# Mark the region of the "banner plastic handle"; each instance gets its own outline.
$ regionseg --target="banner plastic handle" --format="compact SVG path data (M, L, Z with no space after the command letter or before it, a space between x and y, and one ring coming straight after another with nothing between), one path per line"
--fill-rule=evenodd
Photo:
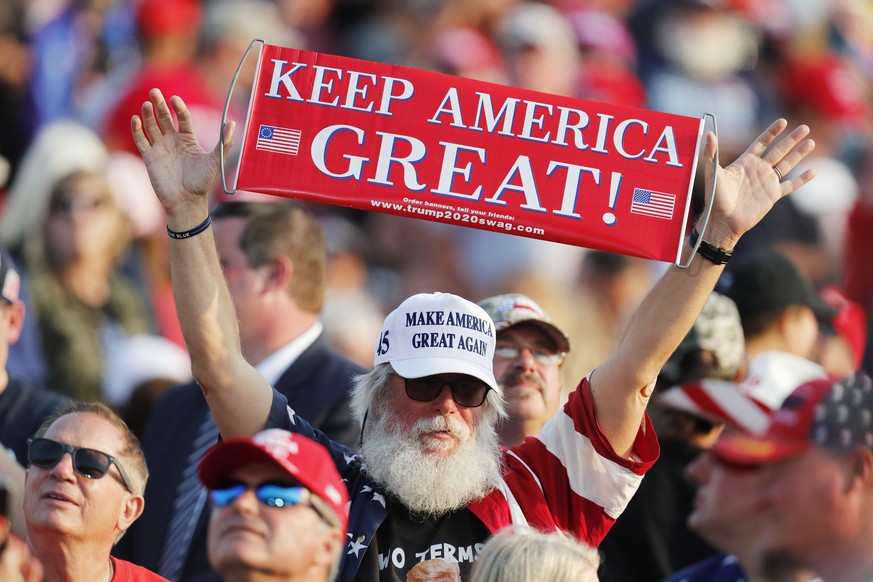
M713 175L710 189L709 202L703 214L703 222L700 229L700 234L689 256L688 260L683 265L678 257L675 266L681 269L685 269L689 268L704 238L704 234L706 231L714 203L719 166L719 149L717 144L713 157ZM717 140L718 136L717 122L715 115L710 113L704 113L704 118L711 118L713 127L713 132Z
M225 152L223 135L231 100L232 94L243 66L249 54L254 47L259 44L264 46L265 40L258 38L254 38L243 55L237 67L228 90L223 111L221 122L221 130L219 136L220 164L220 171L222 187L226 194L231 195L236 194L236 189L230 190L226 182L225 161Z

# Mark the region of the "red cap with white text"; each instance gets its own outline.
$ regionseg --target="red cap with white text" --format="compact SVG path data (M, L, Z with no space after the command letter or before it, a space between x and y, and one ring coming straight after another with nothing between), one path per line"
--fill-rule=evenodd
M277 466L323 501L333 510L345 534L348 521L348 492L327 449L317 442L298 434L279 429L269 429L257 433L253 438L239 437L222 440L205 454L199 467L199 478L206 488L215 488L238 468L253 463L261 463Z

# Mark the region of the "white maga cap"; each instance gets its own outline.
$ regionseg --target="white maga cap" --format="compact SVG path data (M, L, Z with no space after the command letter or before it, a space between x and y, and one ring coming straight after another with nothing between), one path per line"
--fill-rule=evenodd
M422 293L408 298L386 317L377 343L374 364L390 363L398 374L406 378L418 378L438 374L456 373L469 375L483 381L498 393L502 393L493 375L493 359L495 344L494 322L481 307L456 295L445 293Z

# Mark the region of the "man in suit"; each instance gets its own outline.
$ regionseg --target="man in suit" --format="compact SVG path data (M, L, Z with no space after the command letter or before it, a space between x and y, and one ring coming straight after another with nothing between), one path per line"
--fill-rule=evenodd
M238 314L241 348L246 360L254 364L289 401L290 405L329 437L352 446L357 438L357 428L348 409L347 395L353 377L364 370L332 350L323 336L319 313L324 303L326 250L321 226L311 215L295 204L283 202L225 202L212 211L214 235L221 258L221 267ZM207 561L206 542L208 511L204 511L205 491L200 487L184 490L183 482L196 482L196 465L203 451L218 438L213 422L210 433L202 428L210 424L206 397L193 382L170 390L156 405L144 432L143 447L153 474L146 492L147 510L119 547L119 555L159 572L173 581L208 580L215 576ZM196 506L193 517L185 514L184 507Z

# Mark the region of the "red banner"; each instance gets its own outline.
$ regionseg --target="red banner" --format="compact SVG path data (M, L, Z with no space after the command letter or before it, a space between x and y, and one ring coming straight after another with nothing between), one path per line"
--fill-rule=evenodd
M403 67L265 45L261 49L235 188L519 235L671 262L676 260L687 215L703 120L558 96Z

